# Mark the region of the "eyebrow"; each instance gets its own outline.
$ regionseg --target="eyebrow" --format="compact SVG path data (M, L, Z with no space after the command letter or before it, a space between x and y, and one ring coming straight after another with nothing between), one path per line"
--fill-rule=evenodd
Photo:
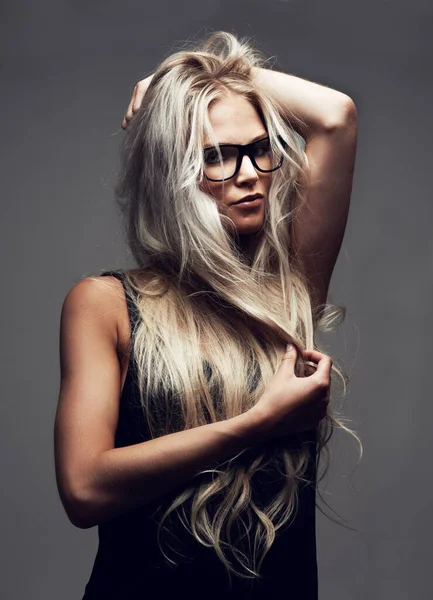
M253 138L248 144L254 143L254 142L264 138L268 137L268 131L267 133L266 131L262 133ZM218 142L218 145L238 145L240 144L235 144L232 142ZM215 146L205 145L205 149L214 147Z

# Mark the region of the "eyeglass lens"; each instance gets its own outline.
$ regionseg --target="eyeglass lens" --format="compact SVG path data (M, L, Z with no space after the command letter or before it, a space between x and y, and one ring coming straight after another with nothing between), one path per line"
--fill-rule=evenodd
M239 162L239 148L231 145L220 145L221 159L216 148L207 148L204 152L204 170L207 177L212 180L221 180L228 179L234 176ZM252 144L247 152L254 165L259 171L268 172L275 170L281 166L281 154L276 153L271 147L269 138L258 141Z

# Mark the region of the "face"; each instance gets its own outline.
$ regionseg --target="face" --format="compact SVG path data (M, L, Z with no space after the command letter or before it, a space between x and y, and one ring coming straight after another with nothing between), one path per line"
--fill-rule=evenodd
M218 205L219 212L230 217L234 223L238 234L242 236L247 236L257 232L262 225L270 186L272 173L263 173L255 169L249 157L244 156L238 173L232 178L223 182L215 182L204 179L202 187L204 191L214 197ZM253 106L244 98L236 94L232 94L214 103L209 110L209 118L218 144L247 144L257 139L265 137L267 133L262 121ZM257 206L240 205L232 204L251 194L260 194L262 198ZM209 138L205 136L204 147L214 145Z

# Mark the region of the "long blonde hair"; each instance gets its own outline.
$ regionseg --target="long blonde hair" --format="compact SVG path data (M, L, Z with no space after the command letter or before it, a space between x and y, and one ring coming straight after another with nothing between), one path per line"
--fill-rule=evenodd
M279 365L289 340L299 349L319 349L315 333L334 327L344 319L344 308L328 304L313 310L307 283L299 258L290 252L289 227L297 212L290 205L294 192L303 198L307 183L303 167L306 157L301 139L284 116L284 110L252 81L252 68L264 65L262 56L246 41L224 32L215 33L199 46L169 55L156 70L140 108L130 124L122 148L122 165L116 194L124 215L129 246L138 267L125 272L125 279L140 318L133 334L133 353L143 409L152 438L230 418L245 412L257 402ZM213 548L226 568L231 582L231 572L241 577L260 577L260 568L278 530L296 516L299 484L309 482L305 476L311 455L302 435L281 437L245 451L214 468L203 470L171 499L159 523L158 544L165 520L175 511L199 543ZM210 106L229 91L240 95L253 104L268 131L271 142L284 156L283 166L273 174L264 221L255 253L251 260L241 253L234 237L228 231L229 218L219 213L215 199L201 191L204 133L215 141L207 114ZM344 424L345 419L335 411L330 403L327 416L317 428L317 465L324 452L329 466L328 442L334 428L342 428L361 444L357 435ZM279 472L281 490L266 507L259 507L252 480L258 471ZM246 534L254 549L244 554L232 536L236 527ZM345 396L347 377L333 365L331 399L336 398L338 376ZM296 366L298 375L304 374L302 360Z

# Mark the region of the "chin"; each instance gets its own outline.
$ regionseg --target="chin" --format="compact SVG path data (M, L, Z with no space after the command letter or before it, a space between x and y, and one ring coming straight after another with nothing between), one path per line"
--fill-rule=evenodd
M263 220L261 220L254 223L246 224L239 224L241 225L236 224L236 230L239 236L240 235L245 235L258 233L262 228L263 226Z
M224 228L232 235L236 234L240 236L248 235L252 235L258 233L262 230L264 222L264 215L262 216L257 216L257 218L248 220L244 219L238 219L234 220L232 216L230 222L225 221L223 224Z

